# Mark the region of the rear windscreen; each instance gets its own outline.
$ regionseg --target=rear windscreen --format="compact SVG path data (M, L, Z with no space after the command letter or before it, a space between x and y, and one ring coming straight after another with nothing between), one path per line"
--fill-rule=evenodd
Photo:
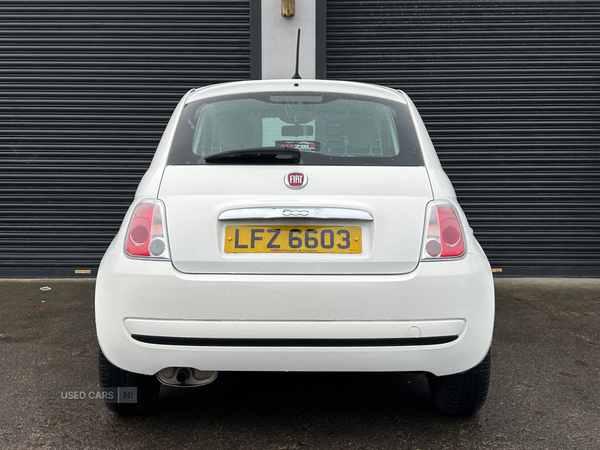
M315 165L388 165L415 166L423 165L421 153L412 119L406 104L375 98L355 95L312 92L290 93L267 92L217 97L191 102L185 106L178 124L168 160L171 165L204 164L204 157L234 150L296 147L301 153L300 164Z

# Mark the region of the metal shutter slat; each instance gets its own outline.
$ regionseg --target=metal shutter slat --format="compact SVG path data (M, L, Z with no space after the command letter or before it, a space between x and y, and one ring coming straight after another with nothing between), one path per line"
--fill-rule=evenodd
M219 82L250 79L250 1L151 1L39 1L28 2L0 1L0 186L0 276L76 276L75 270L89 270L94 275L104 251L116 233L141 177L147 168L170 115L181 96L190 88Z
M454 184L458 197L493 267L500 267L507 275L600 275L600 115L600 78L598 70L600 55L600 3L595 1L467 0L430 1L327 0L327 78L370 82L405 90L416 103L428 127L444 168Z

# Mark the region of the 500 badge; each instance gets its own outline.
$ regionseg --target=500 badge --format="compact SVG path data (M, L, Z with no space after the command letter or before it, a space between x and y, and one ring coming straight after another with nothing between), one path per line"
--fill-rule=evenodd
M225 253L362 253L361 227L357 226L340 227L324 226L226 226L224 249Z

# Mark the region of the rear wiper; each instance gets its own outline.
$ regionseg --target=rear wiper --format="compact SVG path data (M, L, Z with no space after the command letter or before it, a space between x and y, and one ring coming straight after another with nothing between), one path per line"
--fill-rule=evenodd
M246 149L232 150L208 156L203 159L207 163L220 163L243 164L298 164L301 159L301 151L292 147L258 147L256 148L250 148Z

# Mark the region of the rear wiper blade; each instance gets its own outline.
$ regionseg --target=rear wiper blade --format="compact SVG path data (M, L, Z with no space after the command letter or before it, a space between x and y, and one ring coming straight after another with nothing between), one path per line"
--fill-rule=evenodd
M301 151L292 147L258 147L256 148L250 148L246 149L232 150L208 156L203 159L207 163L221 163L244 164L298 164L301 159Z

